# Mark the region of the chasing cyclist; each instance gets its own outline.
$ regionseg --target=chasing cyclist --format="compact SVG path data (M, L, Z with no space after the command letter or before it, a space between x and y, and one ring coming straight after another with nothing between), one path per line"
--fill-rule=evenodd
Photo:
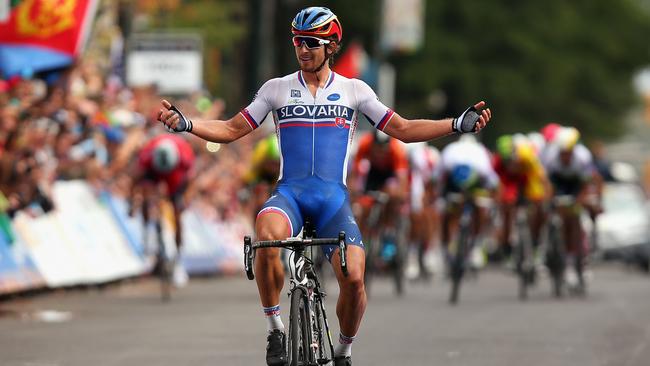
M441 226L441 242L448 265L450 258L450 243L457 238L459 229L459 220L462 213L460 203L454 198L460 195L468 196L476 200L477 204L472 225L473 230L472 235L476 238L482 231L488 219L488 212L487 207L482 207L479 203L481 198L491 198L498 186L499 182L498 177L492 166L488 150L471 135L467 135L458 140L446 146L441 152L440 175L443 180L443 195L446 201L446 206L443 212Z
M565 207L559 207L563 223L564 242L567 252L570 256L569 260L573 260L577 268L578 260L584 257L588 251L586 237L581 224L580 216L582 207L595 212L599 211L598 198L595 203L589 199L590 188L599 177L591 154L587 148L579 142L580 134L578 130L572 127L561 127L557 132L551 142L547 147L543 157L543 162L552 185L554 196L567 196L572 197L574 203ZM577 291L585 291L584 279L580 276ZM597 196L600 197L600 192L596 192Z
M367 304L363 279L365 255L359 230L351 211L346 184L347 163L352 139L360 112L365 114L372 125L388 134L405 142L425 141L455 132L460 133L475 132L485 127L492 114L482 101L470 107L457 118L440 120L407 120L380 103L372 89L360 80L346 78L331 71L329 63L331 57L339 50L342 33L341 25L335 14L323 7L310 7L299 11L292 23L293 44L300 70L286 76L269 80L262 86L251 104L229 120L189 120L167 101L163 99L159 119L170 129L177 132L190 132L206 140L221 143L229 143L255 130L269 112L273 113L281 154L281 169L278 183L272 195L257 216L256 235L258 240L277 240L297 235L306 219L311 219L315 226L317 237L336 237L340 231L345 231L348 244L348 277L342 274L336 247L324 247L325 254L332 264L340 289L337 307L340 329L339 343L335 351L334 366L351 365L351 347ZM284 283L284 275L279 248L257 250L255 265L256 280L269 331L266 360L268 365L285 365L286 359L284 326L280 317L279 297Z
M156 231L162 230L160 223L161 216L160 207L150 207L161 197L165 197L171 203L173 210L175 234L176 256L174 263L173 281L176 286L184 286L188 280L188 276L180 261L180 256L182 245L182 224L181 215L186 205L184 196L193 173L195 156L191 146L186 140L176 135L163 134L152 138L143 146L138 156L138 166L133 178L133 183L132 201L141 199L142 212L146 226L149 222L156 222Z
M423 142L409 145L409 162L410 172L409 176L410 190L410 242L417 250L418 278L428 282L432 276L425 263L425 257L438 233L439 227L439 215L436 206L440 181L440 171L438 167L441 162L440 152L434 147Z
M251 164L248 170L244 176L244 180L248 185L253 195L256 212L258 212L266 201L270 196L279 175L280 169L280 153L277 138L274 133L256 143L251 160Z
M499 251L502 256L508 257L512 251L511 232L515 216L515 209L518 204L529 204L533 207L530 211L531 217L529 221L531 235L534 249L538 248L540 234L544 220L543 203L550 193L551 189L544 167L537 154L537 147L523 135L503 135L496 140L496 153L493 159L493 166L499 177L501 185L499 199L502 221L499 239L500 244Z
M360 224L360 230L368 245L366 269L366 288L370 287L370 280L375 267L385 267L390 263L389 267L397 277L396 288L398 294L402 294L402 250L399 246L403 244L401 238L403 229L399 222L408 194L408 162L407 153L403 143L378 130L367 132L360 136L358 146L353 162L351 189L354 198L353 203L354 212ZM372 242L372 238L377 238L376 242Z

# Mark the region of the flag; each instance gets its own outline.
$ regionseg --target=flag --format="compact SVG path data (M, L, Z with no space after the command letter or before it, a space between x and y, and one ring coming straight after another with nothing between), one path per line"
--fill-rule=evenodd
M368 66L368 56L362 45L356 41L352 41L343 54L338 59L333 67L333 70L340 75L350 78L360 78L366 70Z
M69 65L81 52L91 26L95 11L97 0L25 0L18 2L10 1L9 17L5 21L0 20L0 71L7 77L18 74L27 70L35 72L59 68Z

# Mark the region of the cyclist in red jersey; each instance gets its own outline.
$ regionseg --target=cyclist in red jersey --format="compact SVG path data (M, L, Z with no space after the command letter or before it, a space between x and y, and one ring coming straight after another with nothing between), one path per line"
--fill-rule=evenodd
M134 178L134 189L139 189L142 197L149 197L154 194L164 197L172 204L173 210L175 233L175 242L177 250L177 256L174 271L174 283L180 287L187 282L187 275L178 260L182 245L182 226L180 217L185 207L184 195L190 179L195 158L191 145L183 138L177 135L164 134L156 136L147 142L141 150L138 157L138 170ZM149 209L145 206L142 210L146 224L151 220ZM149 201L144 199L145 204Z

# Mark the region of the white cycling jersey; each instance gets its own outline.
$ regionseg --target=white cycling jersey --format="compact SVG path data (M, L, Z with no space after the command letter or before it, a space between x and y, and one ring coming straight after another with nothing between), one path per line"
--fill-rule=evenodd
M281 155L280 180L291 180L316 176L328 182L346 183L347 168L353 137L358 121L359 113L363 113L375 128L383 130L391 120L394 112L379 101L373 90L363 81L344 77L331 71L324 87L318 88L315 96L311 94L303 78L302 70L283 77L269 80L259 90L252 103L240 112L253 130L257 128L269 112L273 114Z
M440 163L440 153L435 147L429 146L424 142L409 144L408 152L409 156L410 179L411 209L414 212L421 212L424 203L423 199L425 191L425 185L430 182L439 180L440 170L436 168Z
M560 157L560 150L558 146L554 144L551 144L546 147L542 156L542 162L549 176L556 176L568 179L576 178L575 179L587 180L592 176L594 168L592 156L589 150L583 144L577 144L573 149L570 163L567 165L562 164Z
M443 149L441 154L442 162L439 167L446 173L451 172L455 166L466 165L470 167L478 173L480 177L486 184L488 188L494 188L498 185L499 179L491 163L490 153L482 144L470 141L457 141L448 145Z

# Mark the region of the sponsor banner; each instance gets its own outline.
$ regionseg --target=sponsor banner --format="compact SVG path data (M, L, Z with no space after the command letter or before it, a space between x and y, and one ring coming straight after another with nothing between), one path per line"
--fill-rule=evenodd
M13 224L17 235L24 243L48 287L69 286L88 282L84 279L83 269L84 265L82 258L72 244L66 241L62 233L59 229L59 223L54 212L35 218L21 212L14 219Z
M15 240L10 244L3 235L0 235L0 294L11 293L40 287L44 285L43 280L23 243L19 240Z
M57 209L40 217L32 217L20 212L12 222L17 235L25 245L47 286L56 287L104 282L142 274L144 263L132 249L107 207L101 205L88 184L82 181L56 182L53 188L53 199Z
M198 203L192 203L184 212L181 217L183 229L183 247L181 253L181 262L189 274L216 274L241 273L243 253L243 237L253 232L252 224L244 218L221 221L211 215L212 208L202 208ZM139 213L132 217L128 217L128 205L123 198L111 196L109 200L112 212L134 251L146 262L149 268L153 265L158 248L157 235L152 223L146 228ZM170 204L164 204L162 209L163 215L163 240L169 253L175 253L175 244L173 218L170 214L172 210Z
M181 255L182 262L189 274L223 273L228 274L241 273L243 264L243 236L252 234L253 228L250 222L244 218L236 218L226 221L220 221L202 212L197 204L185 211L182 217L184 245Z
M83 181L70 181L68 182L57 182L53 188L53 198L56 206L58 216L62 223L61 228L65 233L68 240L74 242L75 248L80 248L80 252L84 254L83 261L87 267L85 276L89 282L104 282L132 276L142 273L142 261L132 250L125 235L123 234L107 206L102 205L100 201L87 183Z
M143 229L142 216L138 215L133 217L128 216L129 205L126 199L112 195L107 192L103 192L101 196L103 202L105 202L114 218L115 218L120 231L124 234L131 249L135 253L143 260L145 257L145 249L143 243L142 244L144 234Z

